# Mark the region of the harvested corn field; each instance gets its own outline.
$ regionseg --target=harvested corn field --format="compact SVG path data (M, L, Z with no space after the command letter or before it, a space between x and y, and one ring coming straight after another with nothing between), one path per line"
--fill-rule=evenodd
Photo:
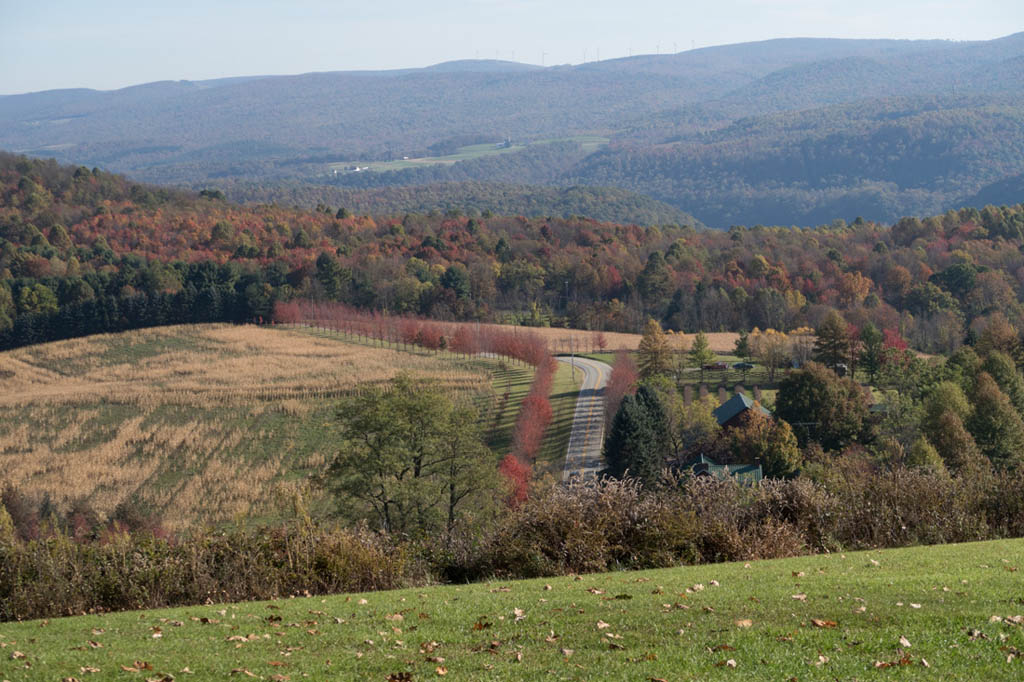
M120 502L129 500L158 514L172 530L197 522L217 523L248 516L273 516L279 500L284 500L312 474L321 470L337 449L332 415L336 398L407 372L481 401L486 410L497 404L491 385L506 368L498 359L459 359L447 354L399 351L346 343L298 331L249 326L202 325L159 328L51 343L0 353L0 485L8 483L37 498L47 494L62 509L79 499L108 516Z

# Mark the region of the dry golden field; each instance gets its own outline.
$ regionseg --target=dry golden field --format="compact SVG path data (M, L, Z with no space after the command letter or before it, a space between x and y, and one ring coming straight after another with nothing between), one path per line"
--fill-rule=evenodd
M597 342L598 332L592 331L558 328L538 327L516 327L522 331L536 333L545 339L554 353L569 352L574 349L578 352L598 352ZM614 332L603 332L606 342L606 351L629 350L636 350L642 337L638 334ZM712 350L724 354L732 353L735 349L735 343L739 335L734 332L706 333ZM685 338L688 349L695 334L670 334L673 339ZM509 329L508 325L502 325L498 328Z
M333 437L334 398L405 372L435 381L455 391L491 392L491 370L498 367L498 361L456 359L450 356L403 352L351 344L298 331L230 325L201 325L160 328L57 342L0 353L0 483L11 483L33 496L48 493L59 506L84 497L99 512L109 514L120 501L133 498L158 512L170 529L198 522L215 523L253 515L273 515L277 494L303 482L308 474L321 470L338 445Z

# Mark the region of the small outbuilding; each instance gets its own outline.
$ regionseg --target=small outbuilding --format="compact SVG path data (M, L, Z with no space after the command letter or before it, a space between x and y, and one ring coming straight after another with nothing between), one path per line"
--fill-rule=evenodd
M743 484L755 484L763 480L763 472L760 464L741 464L725 465L719 464L704 455L701 455L684 466L682 470L691 472L695 476L706 476L713 477L719 480L725 480L732 478Z

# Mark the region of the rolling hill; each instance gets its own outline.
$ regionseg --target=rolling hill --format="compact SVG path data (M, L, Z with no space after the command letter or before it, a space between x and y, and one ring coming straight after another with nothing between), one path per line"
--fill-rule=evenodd
M140 180L196 186L243 181L271 187L283 182L365 189L474 182L539 187L614 187L652 197L718 228L734 223L814 224L837 213L889 221L906 214L936 213L963 202L990 184L1023 173L1017 152L1024 142L1019 122L1024 90L1024 32L996 40L973 42L871 40L783 39L546 68L493 60L448 62L427 68L151 83L108 92L74 89L0 97L0 148L124 172ZM436 156L438 151L510 139L524 151L386 172L334 173L340 165ZM572 141L579 136L600 136L611 141L599 150ZM605 214L619 219L628 208L613 201ZM557 213L555 197L540 212ZM386 206L394 212L409 208L397 201Z

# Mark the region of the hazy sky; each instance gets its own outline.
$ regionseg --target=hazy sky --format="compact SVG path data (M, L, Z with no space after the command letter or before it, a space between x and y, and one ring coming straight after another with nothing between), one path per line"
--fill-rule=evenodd
M1024 0L635 0L198 0L0 0L0 93L6 94L67 87L113 88L165 79L196 80L226 76L422 66L453 59L498 58L547 65L609 58L782 37L904 38L989 39L1024 30Z

